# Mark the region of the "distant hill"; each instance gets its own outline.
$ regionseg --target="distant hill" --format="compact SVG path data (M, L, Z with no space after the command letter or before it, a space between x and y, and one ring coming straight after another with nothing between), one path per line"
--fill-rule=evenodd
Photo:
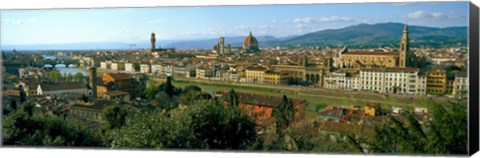
M378 24L360 24L338 29L331 29L314 32L299 36L282 42L282 46L294 47L317 46L328 46L347 45L350 47L372 47L385 46L398 47L402 34L404 24L398 23L380 23ZM411 47L438 47L458 45L466 46L467 42L467 27L457 27L439 28L419 26L409 25L409 35Z

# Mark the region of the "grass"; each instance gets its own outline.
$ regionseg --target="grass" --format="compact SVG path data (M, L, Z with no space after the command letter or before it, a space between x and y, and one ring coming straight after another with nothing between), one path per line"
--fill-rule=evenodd
M213 94L218 91L222 91L227 90L234 89L239 92L258 94L277 96L281 96L286 95L290 98L300 98L306 100L307 105L313 105L319 107L316 109L321 109L329 105L336 106L364 105L368 102L377 102L381 103L383 109L390 109L393 107L401 107L412 111L416 107L427 107L427 108L431 105L431 101L427 99L417 98L412 99L407 97L408 98L398 98L392 95L387 96L383 96L383 99L374 99L358 98L351 95L335 96L320 95L310 94L299 94L293 90L289 90L277 89L265 87L259 87L240 85L233 85L222 83L204 82L181 80L173 80L174 86L180 87L184 87L190 85L196 85L200 87L204 91L208 93ZM166 79L159 79L155 78L154 81L159 82L164 82ZM380 93L378 96L382 96Z

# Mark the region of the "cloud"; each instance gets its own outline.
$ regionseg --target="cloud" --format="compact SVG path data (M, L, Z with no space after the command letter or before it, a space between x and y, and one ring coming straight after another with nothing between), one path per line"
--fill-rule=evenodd
M322 22L348 22L353 21L351 17L344 17L336 16L333 16L329 17L322 17L319 19L321 23Z
M21 24L34 23L38 21L38 20L34 18L29 18L31 19L20 19L14 20L8 19L2 20L2 23L9 24Z
M430 19L447 20L452 20L457 19L462 17L464 17L454 12L445 13L439 12L434 12L420 11L416 11L407 14L407 18L415 20L426 20Z
M152 20L147 21L148 24L153 24L160 23L166 20L162 19L154 19Z
M293 23L297 24L304 23L308 23L306 24L311 23L315 22L312 18L308 17L304 17L306 18L297 18L293 20Z
M315 23L330 22L350 22L355 21L353 18L345 16L331 16L327 17L323 17L311 18L312 17L297 18L291 21L293 23L298 25L299 24L311 24Z

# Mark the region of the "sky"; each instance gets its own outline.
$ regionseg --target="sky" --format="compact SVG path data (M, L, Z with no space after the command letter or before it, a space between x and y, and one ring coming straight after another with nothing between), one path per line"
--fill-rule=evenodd
M468 26L468 2L424 2L418 3L410 2L408 3L367 3L345 4L276 5L246 6L177 7L120 8L86 9L57 9L35 10L0 10L0 16L1 22L0 33L2 45L60 44L71 43L110 42L135 43L149 40L151 32L155 32L157 41L214 38L222 36L247 36L250 30L255 36L268 35L279 37L305 34L311 32L327 29L335 29L362 23L375 23L394 22L407 23L411 25L416 25L436 27Z

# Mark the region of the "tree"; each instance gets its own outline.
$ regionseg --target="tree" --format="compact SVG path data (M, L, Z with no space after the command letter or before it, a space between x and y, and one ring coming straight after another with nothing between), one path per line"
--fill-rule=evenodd
M106 121L106 125L107 129L121 128L124 124L125 126L125 120L128 114L128 111L124 108L114 105L113 105L106 107L102 112Z
M82 82L84 78L84 76L81 72L77 72L73 77L73 80L76 82Z
M237 93L233 90L235 89L232 89L228 92L227 97L227 105L230 106L238 106L239 104L239 99Z
M157 149L170 148L207 149L249 149L256 138L255 127L255 123L237 107L224 108L223 106L217 106L211 101L205 101L201 102L197 102L196 105L183 111L171 112L156 112L150 113L144 112L136 113L127 117L125 126L107 132L105 141L107 145L113 148L153 148Z
M21 145L36 146L38 145L47 146L101 146L101 140L99 136L83 126L69 122L58 116L33 116L24 111L26 109L19 109L4 117L2 134L3 138L3 144L8 145Z
M83 92L82 97L82 99L85 103L88 102L88 98ZM93 93L95 93L94 91Z
M55 81L56 82L58 82L60 80L61 76L60 72L56 70L52 70L49 75L49 78Z
M292 102L290 98L289 100L286 95L283 95L281 103L277 107L273 108L272 115L272 116L276 118L277 121L276 124L277 133L280 134L280 132L284 130L289 127L292 122L295 121L295 110Z
M369 142L372 152L379 153L399 153L412 154L419 153L442 154L466 154L468 149L467 132L467 115L465 103L459 103L440 105L442 104L432 103L431 121L428 121L423 125L416 120L411 112L404 112L400 120L389 115L389 120L386 124L378 125L374 126L374 137L373 141Z
M188 113L192 121L190 125L192 131L195 135L196 139L202 141L202 148L211 149L248 149L252 143L256 140L255 122L238 107L234 106L222 107L224 106L216 106L210 102L205 105L197 105Z
M70 82L74 81L73 78L72 74L71 73L67 73L65 77L65 82Z
M175 95L175 88L172 84L172 79L169 75L169 77L167 77L163 91L164 92L170 97L173 97L171 96Z

